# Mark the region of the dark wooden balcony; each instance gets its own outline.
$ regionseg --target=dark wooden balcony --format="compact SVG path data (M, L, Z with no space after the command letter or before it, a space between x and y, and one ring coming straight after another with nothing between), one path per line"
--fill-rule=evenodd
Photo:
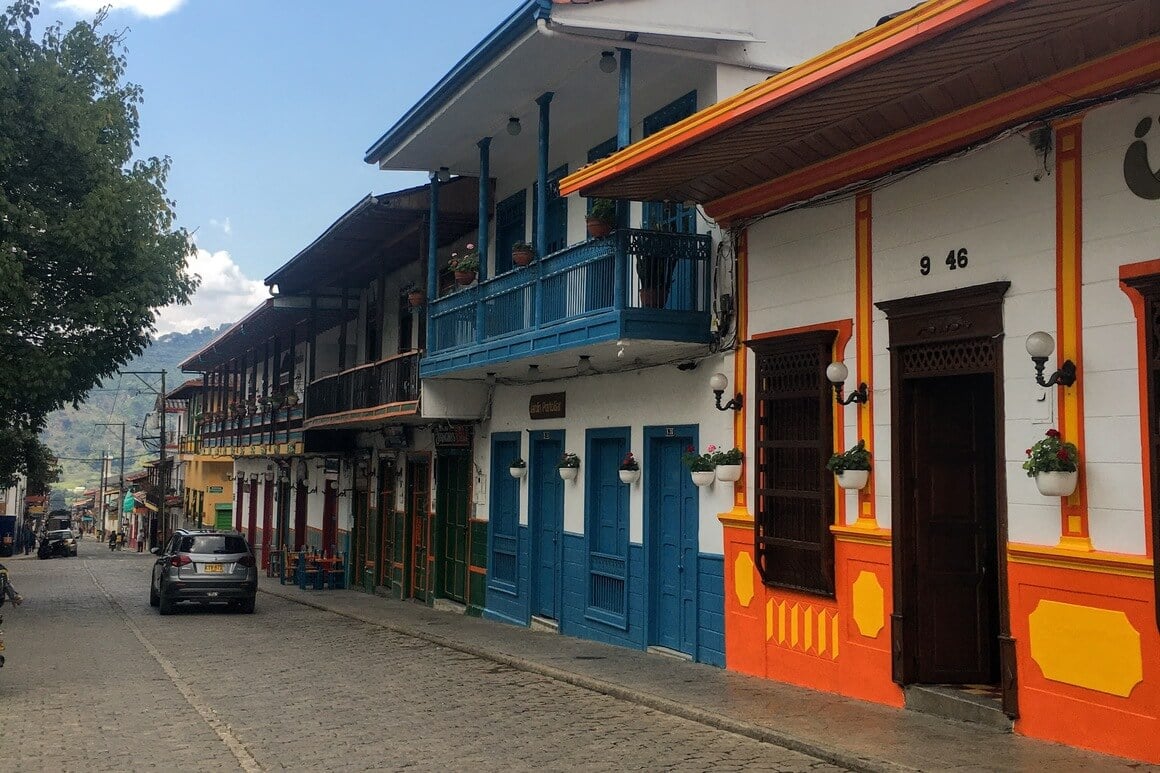
M419 351L409 351L380 361L359 366L315 380L307 387L305 428L334 427L353 427L370 423L381 423L384 419L417 413L419 396Z

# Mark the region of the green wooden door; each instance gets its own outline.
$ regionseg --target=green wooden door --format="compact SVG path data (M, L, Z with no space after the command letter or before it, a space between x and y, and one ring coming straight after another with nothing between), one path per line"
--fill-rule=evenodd
M436 582L435 589L437 597L444 597L465 603L468 571L468 536L470 473L470 457L465 454L442 453L436 461Z

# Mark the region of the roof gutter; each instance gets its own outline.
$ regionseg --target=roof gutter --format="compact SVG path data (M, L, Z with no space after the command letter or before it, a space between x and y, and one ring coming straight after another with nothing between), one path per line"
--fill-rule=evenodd
M413 134L453 96L489 65L498 55L521 37L534 29L535 21L550 16L552 0L526 0L512 14L461 59L448 73L381 137L369 148L364 157L365 163L376 164Z
M779 65L739 61L734 58L714 53L702 52L675 48L654 44L644 43L631 39L632 35L626 35L625 39L611 38L569 30L551 22L550 18L541 17L537 19L536 31L548 37L563 37L588 41L609 47L654 53L733 66L746 69L759 70L774 74L781 72L786 69L784 65Z

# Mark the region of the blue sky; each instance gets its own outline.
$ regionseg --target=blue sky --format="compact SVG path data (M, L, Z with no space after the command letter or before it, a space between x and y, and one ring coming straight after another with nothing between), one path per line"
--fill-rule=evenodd
M167 191L177 205L178 223L195 233L199 252L191 267L203 277L203 286L191 307L164 310L158 328L161 333L236 320L267 294L256 283L303 248L366 193L392 190L422 182L422 176L384 172L362 161L365 150L465 54L519 5L521 0L340 0L327 3L244 0L42 0L41 22L63 21L66 27L105 4L114 6L105 27L126 30L129 81L142 85L140 155L170 155L173 163Z

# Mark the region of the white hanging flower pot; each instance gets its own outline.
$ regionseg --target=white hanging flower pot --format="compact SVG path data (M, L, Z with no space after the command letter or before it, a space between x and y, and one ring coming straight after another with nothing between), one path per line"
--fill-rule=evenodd
M573 467L559 467L558 471L560 478L566 481L572 481L576 479L578 475L579 468Z
M742 470L742 465L738 464L734 465L721 464L716 466L715 471L717 480L725 482L736 482L741 478Z
M509 469L509 473L513 478L517 479L521 479L525 477L527 473L527 466L522 467L512 466Z
M621 469L619 472L619 477L622 483L631 485L640 479L641 472L639 469L635 470L627 470Z
M868 483L870 472L869 470L847 470L835 474L840 487L847 490L859 490L865 487Z
M1074 493L1078 480L1078 471L1065 472L1053 471L1038 472L1034 477L1038 490L1042 495L1052 497L1066 497Z
M698 487L705 487L711 485L715 478L715 473L712 469L708 471L691 471L692 482Z

